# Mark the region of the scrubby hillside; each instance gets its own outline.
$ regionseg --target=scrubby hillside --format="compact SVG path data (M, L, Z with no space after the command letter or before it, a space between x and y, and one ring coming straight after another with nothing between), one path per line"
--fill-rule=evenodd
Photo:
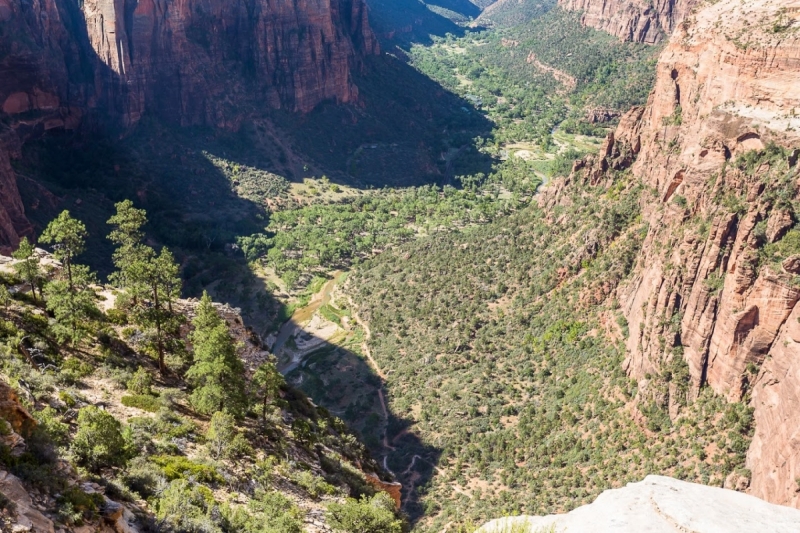
M54 242L57 260L23 241L15 259L1 258L0 407L2 438L0 445L0 488L5 524L30 525L36 533L58 530L102 531L249 531L253 532L352 531L353 520L372 519L376 531L401 531L403 522L394 515L397 502L383 490L393 488L385 474L339 419L312 404L303 394L286 385L257 336L244 326L237 310L208 300L178 300L167 252L156 253L136 240L144 214L121 203L112 234L118 244L116 287L95 285L88 270L75 261L83 242L83 224L63 214L43 234L42 240Z

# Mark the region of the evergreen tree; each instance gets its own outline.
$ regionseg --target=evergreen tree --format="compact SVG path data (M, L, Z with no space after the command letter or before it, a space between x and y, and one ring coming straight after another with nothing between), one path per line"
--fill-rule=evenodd
M238 356L235 344L226 324L213 307L210 297L204 292L193 324L195 329L190 335L194 353L194 363L186 374L187 380L195 387L189 400L197 411L208 414L218 411L226 410L237 417L242 416L246 407L244 375L244 366Z
M144 210L134 208L132 202L127 200L116 204L117 213L109 219L108 223L114 227L108 238L118 245L113 258L118 271L112 274L112 280L126 291L132 306L131 310L133 322L148 332L148 346L158 359L159 369L162 374L166 373L165 354L176 349L180 319L173 311L173 303L179 297L182 286L179 273L179 267L170 251L164 247L159 254L152 248L141 242L144 236L141 228L146 222L146 214Z
M53 255L60 261L66 270L70 290L73 290L73 259L85 250L85 239L87 235L85 225L80 221L71 217L69 211L65 210L55 219L48 224L41 236L40 241L46 243L54 245Z
M90 285L96 281L89 268L83 265L72 264L72 280L56 279L47 283L44 289L46 300L47 309L52 312L56 320L53 330L60 343L65 343L68 339L74 345L84 338L89 332L88 324L92 313L96 311L95 300L95 295Z
M127 199L115 205L117 212L106 222L114 227L107 238L118 246L113 255L113 261L118 270L111 275L112 282L123 288L128 288L133 281L131 274L131 268L138 260L147 259L153 249L142 244L144 234L141 229L147 221L145 211L134 207L132 202Z
M273 361L269 361L261 364L257 369L253 376L251 385L253 398L260 405L262 412L262 416L266 419L267 409L270 401L274 400L277 395L280 388L285 382L283 377L278 371Z
M147 252L131 261L128 271L128 285L127 290L134 303L132 315L133 321L138 325L149 331L150 345L158 359L159 369L162 374L166 372L165 355L168 351L174 351L171 346L175 343L180 322L179 318L173 311L173 303L180 295L181 283L178 266L169 250L164 247L158 256L150 247L142 246L136 248Z
M72 451L79 462L94 472L106 467L124 465L128 456L126 444L122 431L122 424L110 414L94 406L90 405L80 410L78 414L77 425L77 430L71 444Z
M27 237L23 237L17 250L12 253L12 257L20 261L13 265L16 274L29 284L34 301L36 301L36 288L39 280L42 274L38 259L35 255L35 249L32 243L30 243Z
M45 285L44 292L47 302L47 308L55 315L57 325L53 328L59 342L71 341L73 345L85 337L89 330L87 325L92 312L96 309L94 303L95 295L90 286L97 281L89 268L75 263L75 257L85 250L86 228L82 222L71 217L68 211L64 211L48 225L42 234L41 241L54 244L53 255L62 262L64 268L57 277Z

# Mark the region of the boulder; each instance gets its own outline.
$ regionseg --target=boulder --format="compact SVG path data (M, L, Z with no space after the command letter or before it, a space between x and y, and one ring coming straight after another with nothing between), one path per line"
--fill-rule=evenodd
M647 476L642 482L632 483L622 488L605 491L591 504L580 507L566 514L540 517L521 516L493 520L479 529L476 533L498 533L510 531L529 533L552 530L561 533L668 533L690 532L695 533L748 533L756 531L775 533L797 533L800 529L800 510L768 503L755 497L731 490L695 484L661 476Z

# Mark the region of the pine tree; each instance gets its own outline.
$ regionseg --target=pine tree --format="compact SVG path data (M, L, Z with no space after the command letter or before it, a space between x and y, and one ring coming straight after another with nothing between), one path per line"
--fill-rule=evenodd
M56 317L56 325L53 329L59 341L63 343L69 340L74 346L89 333L88 323L92 312L96 310L94 302L95 295L91 288L91 284L96 282L95 276L87 266L75 264L75 257L85 250L86 227L82 222L71 217L68 211L63 211L59 216L48 224L41 237L42 242L54 244L53 255L62 262L63 268L60 275L45 285L44 292L47 302L47 307Z
M152 249L143 245L144 234L141 229L147 221L145 211L134 207L132 202L127 199L115 205L117 212L106 222L114 227L107 238L118 246L113 255L113 261L118 270L111 275L112 282L123 288L128 288L132 282L130 268L137 260L146 259Z
M116 204L117 213L109 219L108 223L115 226L108 238L118 245L113 258L118 271L112 275L112 280L125 290L132 303L132 318L135 323L149 332L149 347L158 359L159 369L162 374L166 373L165 354L173 350L178 341L177 336L180 320L173 310L173 303L179 297L182 286L179 271L179 267L170 251L164 247L158 255L155 250L141 242L144 236L141 228L146 222L146 214L144 210L134 208L132 202L128 200Z
M262 411L262 416L266 419L267 409L270 401L274 400L278 393L281 387L285 382L283 377L278 371L273 361L268 361L261 364L257 369L253 376L251 385L253 398L255 402L259 403Z
M34 301L36 301L36 288L42 274L38 259L35 255L35 249L32 243L30 243L27 237L23 237L17 250L12 253L12 257L20 261L14 264L13 267L17 275L30 285L31 291Z
M72 280L56 279L47 283L44 289L46 300L47 309L52 312L56 320L53 330L60 343L64 343L68 340L74 345L84 338L90 331L88 326L92 313L96 312L95 295L90 285L96 281L94 276L85 265L72 264Z
M82 222L71 217L69 211L65 210L55 219L48 224L40 238L41 242L54 244L53 254L62 264L66 270L68 283L71 291L73 284L73 266L74 258L82 253L85 249L85 241L87 234L85 226Z
M194 329L190 336L194 353L194 363L186 375L187 380L195 387L189 399L196 410L206 414L225 410L238 417L243 416L246 405L244 374L244 366L238 356L235 344L226 324L213 307L210 297L204 292L193 323Z

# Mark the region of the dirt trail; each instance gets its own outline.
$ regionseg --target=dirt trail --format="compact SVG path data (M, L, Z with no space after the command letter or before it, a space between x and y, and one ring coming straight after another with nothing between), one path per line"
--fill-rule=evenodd
M365 330L365 339L362 343L361 347L368 361L379 377L385 381L386 380L386 376L372 356L367 342L371 339L371 331L368 324L360 318L356 310L356 306L349 294L347 297L349 305L352 310L352 316L356 323L360 325ZM381 400L383 404L383 398L381 394ZM384 411L386 411L385 404L384 402Z
M375 371L378 376L385 382L386 376L372 356L367 342L371 339L371 331L368 324L360 318L356 310L356 306L349 294L347 298L352 314L353 320L365 330L365 339L362 343L361 347L370 365ZM394 451L397 449L389 443L388 436L388 429L389 413L382 389L378 389L378 394L380 402L384 415L384 426L382 432L382 445L387 452L384 456L383 461L384 468L391 473L395 475L388 467L387 462L389 450Z

